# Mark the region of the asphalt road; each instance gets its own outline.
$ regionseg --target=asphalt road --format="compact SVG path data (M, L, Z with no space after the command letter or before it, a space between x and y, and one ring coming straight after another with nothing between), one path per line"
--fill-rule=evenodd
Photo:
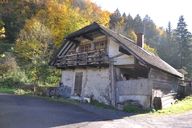
M69 127L69 126L78 127L82 125L86 124L89 122L108 120L111 120L120 118L125 115L125 113L109 110L98 109L92 106L88 105L75 105L67 103L61 103L55 102L40 98L27 96L20 96L5 94L0 94L0 128L39 128L60 127L65 127L63 126ZM77 125L75 126L75 124L79 124Z
M0 128L192 128L192 111L176 115L160 116L156 116L148 114L144 115L131 115L127 113L122 112L113 110L97 108L93 106L85 104L80 104L76 105L68 103L63 103L55 102L40 98L27 96L20 96L5 94L0 94Z

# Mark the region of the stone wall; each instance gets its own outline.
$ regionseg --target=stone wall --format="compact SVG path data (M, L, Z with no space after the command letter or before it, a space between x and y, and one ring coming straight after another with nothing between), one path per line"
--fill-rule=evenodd
M152 82L150 80L146 79L138 79L136 80L119 81L116 82L116 91L117 103L122 103L126 101L131 100L136 101L145 108L149 108L151 103L150 103L152 92Z

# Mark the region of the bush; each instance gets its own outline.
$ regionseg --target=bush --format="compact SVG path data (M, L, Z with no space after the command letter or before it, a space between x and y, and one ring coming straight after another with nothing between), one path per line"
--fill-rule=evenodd
M25 73L18 69L15 71L9 72L5 74L4 73L4 77L0 79L0 85L2 86L15 87L19 87L24 85L29 82L28 78L26 77Z
M12 78L14 77L8 77L10 78L6 78L2 80L1 79L0 86L14 87L18 87L24 85L24 83L17 79Z
M17 64L14 57L12 57L10 53L5 53L7 54L3 54L0 58L0 76L2 76L3 78L4 74L6 74L7 72L14 71L17 69Z
M135 101L128 101L125 103L124 104L123 110L130 113L144 113L145 111L141 105Z
M33 92L26 90L21 89L17 89L13 92L18 95L22 95L31 94Z
M114 107L109 105L107 105L96 100L92 99L90 103L91 104L97 107L102 108L110 109L114 109Z

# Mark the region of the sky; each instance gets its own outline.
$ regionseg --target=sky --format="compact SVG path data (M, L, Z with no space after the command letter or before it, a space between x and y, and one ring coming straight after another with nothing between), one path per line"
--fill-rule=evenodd
M191 33L192 31L192 1L190 0L91 0L95 3L102 8L102 9L107 10L110 12L113 12L118 8L121 13L126 12L124 13L129 14L130 13L134 18L138 13L143 19L145 15L148 14L157 26L166 28L168 26L168 22L170 21L173 29L175 29L180 16L183 15L188 26L187 27Z

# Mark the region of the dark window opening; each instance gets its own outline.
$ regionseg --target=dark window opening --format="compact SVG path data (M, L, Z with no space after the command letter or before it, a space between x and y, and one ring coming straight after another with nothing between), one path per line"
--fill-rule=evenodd
M80 45L79 47L79 51L82 52L87 52L91 50L91 44L83 44L85 45Z
M146 68L120 68L120 71L118 77L117 75L117 80L126 80L137 79L148 78L148 76L149 70Z
M76 52L76 48L71 48L68 52L68 54L75 54Z
M105 49L106 47L106 40L102 40L104 41L99 41L94 43L95 47L96 50Z

